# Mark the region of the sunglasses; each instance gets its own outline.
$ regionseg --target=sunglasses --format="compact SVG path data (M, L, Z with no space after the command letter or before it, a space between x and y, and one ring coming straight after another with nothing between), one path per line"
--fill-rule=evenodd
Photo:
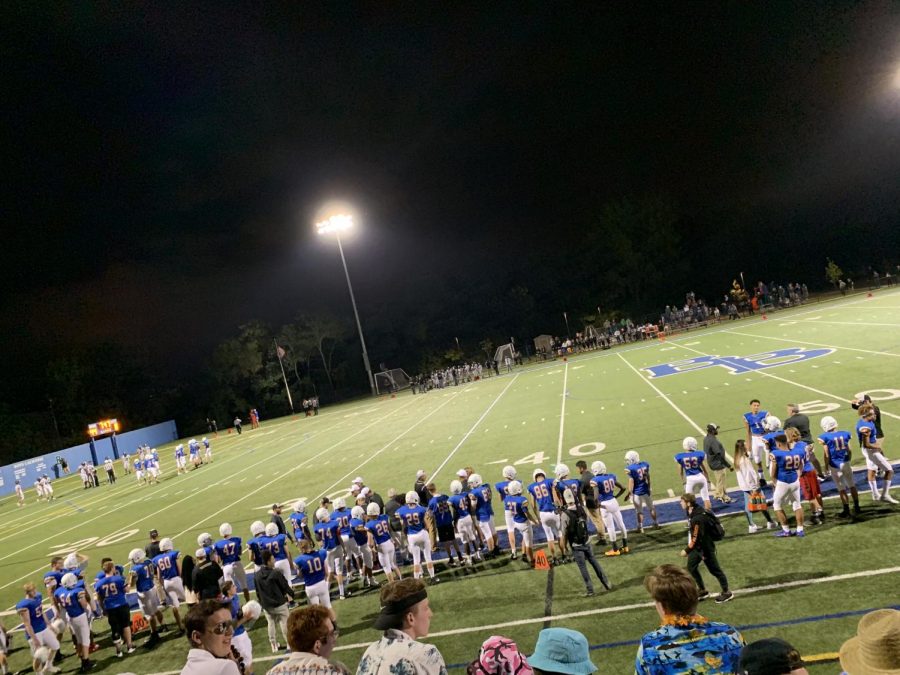
M322 639L322 642L328 638L333 636L336 640L340 635L340 630L337 624L333 622L333 630L326 634Z
M223 621L215 624L210 630L213 633L217 635L222 635L234 632L234 627L230 621Z

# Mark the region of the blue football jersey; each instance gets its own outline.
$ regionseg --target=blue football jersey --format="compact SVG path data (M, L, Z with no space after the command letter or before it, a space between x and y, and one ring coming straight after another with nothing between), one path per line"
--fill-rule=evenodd
M309 587L326 579L326 559L327 553L323 548L316 551L298 556L294 561L304 581L305 586Z
M151 561L146 560L139 563L136 563L131 566L131 572L135 575L136 581L136 590L141 593L151 590L154 585L154 571Z
M236 594L228 600L233 622L237 620L239 616L241 607L240 604L239 596ZM242 624L234 628L233 636L237 636L246 633L246 627Z
M307 517L305 513L301 512L294 512L290 515L289 519L294 535L295 539L298 543L302 540L306 538L306 535L303 528L307 525Z
M482 485L470 491L470 495L475 501L475 512L479 521L487 521L492 519L493 515L493 511L491 502L492 494L490 486L486 485Z
M650 494L650 468L648 462L638 462L638 463L627 466L626 471L633 482L633 487L632 494L640 496Z
M177 565L177 559L180 551L170 551L161 553L153 558L153 562L159 572L162 579L173 579L179 576Z
M262 566L262 550L260 547L259 537L254 537L247 541L249 551L250 550L253 563L258 566Z
M840 468L840 465L848 461L849 451L851 436L849 432L845 431L834 431L824 433L818 437L827 447L829 458L829 465L836 468Z
M527 499L523 496L519 495L507 495L504 499L504 509L512 515L514 522L521 523L528 522L528 515L529 507Z
M426 509L420 505L413 506L405 505L397 510L396 514L404 524L407 534L415 534L423 530L425 526L425 521Z
M617 477L613 474L599 474L592 477L589 484L597 490L597 497L599 501L615 500L616 481Z
M286 547L286 535L282 534L278 534L274 536L265 536L257 538L260 549L270 551L276 561L288 559Z
M37 592L34 598L25 598L16 604L16 611L27 609L31 625L35 633L40 633L47 628L46 622L43 614L42 603L42 595Z
M55 594L56 597L68 616L73 619L85 613L84 608L80 602L78 596L86 591L82 588L75 588L71 589L59 588Z
M743 416L749 427L752 435L761 435L765 433L762 423L766 416L768 416L768 412L761 410L757 413L747 412Z
M451 495L449 500L454 512L454 518L457 520L461 518L464 518L470 515L470 505L468 492L464 492L457 495Z
M702 474L702 465L706 455L700 451L686 452L675 454L675 461L683 467L686 476L698 475Z
M232 564L240 560L242 552L242 541L240 537L233 536L216 542L214 548L223 565Z
M116 574L114 575L106 576L96 582L94 586L98 598L102 603L104 609L109 610L128 605L125 588L126 584L124 578L120 575Z
M350 521L352 517L351 510L346 507L336 510L330 516L332 522L336 522L340 530L341 537L349 537L351 532Z
M552 479L546 478L542 480L534 482L528 486L527 491L534 497L537 507L540 512L552 512L556 509L552 494L553 487L553 483Z
M315 524L314 529L314 533L317 539L322 543L324 548L329 551L338 547L341 542L338 524L334 521L330 521L324 523L320 522Z
M448 495L437 495L429 501L428 510L432 513L436 525L441 526L453 525L454 519Z
M353 517L350 522L351 535L356 544L360 546L368 546L368 533L362 520Z
M873 421L868 421L861 419L857 422L856 430L858 441L861 448L865 449L866 447L864 440L866 434L863 430L868 428L868 439L870 444L874 444L877 438L877 433L875 425Z
M805 450L793 450L776 450L771 453L775 459L776 465L776 480L786 483L792 483L797 481L806 461L806 455Z
M369 532L371 532L376 544L380 544L390 540L391 538L387 515L379 515L376 519L366 522L366 527Z

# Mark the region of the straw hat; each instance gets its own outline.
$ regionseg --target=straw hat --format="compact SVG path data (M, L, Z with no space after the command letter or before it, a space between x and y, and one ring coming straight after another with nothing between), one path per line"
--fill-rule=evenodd
M900 611L892 609L879 609L864 615L859 621L857 635L846 641L841 647L839 652L841 665L849 675L900 675Z

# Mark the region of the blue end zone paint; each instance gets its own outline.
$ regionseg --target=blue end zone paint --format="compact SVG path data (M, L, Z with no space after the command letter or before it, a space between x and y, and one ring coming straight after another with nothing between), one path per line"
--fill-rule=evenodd
M722 367L732 374L746 373L795 363L828 355L836 350L828 348L811 349L799 347L791 347L745 356L734 356L702 355L691 358L640 368L648 373L652 379L715 367Z

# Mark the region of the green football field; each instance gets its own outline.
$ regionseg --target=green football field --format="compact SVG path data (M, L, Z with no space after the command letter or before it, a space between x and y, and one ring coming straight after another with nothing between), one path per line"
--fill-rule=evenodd
M647 570L663 562L676 562L687 537L672 500L682 489L674 456L686 435L701 437L708 422L720 424L720 439L729 451L743 434L742 415L752 397L784 420L786 403L800 403L810 416L815 434L822 414L833 414L845 429L857 421L848 401L865 391L881 406L888 459L900 457L895 438L900 425L900 294L888 288L869 298L863 294L741 320L657 340L530 365L498 377L414 396L409 394L325 408L319 417L265 420L260 429L213 438L214 463L177 477L171 445L159 448L164 472L159 486L139 486L117 466L120 482L85 492L76 476L55 482L56 501L37 504L32 490L23 509L7 496L0 505L0 609L11 610L27 580L39 584L50 558L76 549L91 558L90 577L104 555L124 564L129 549L145 546L149 528L173 538L184 555L194 553L197 535L230 521L236 535L249 538L249 522L267 519L271 503L345 495L355 475L386 497L389 488L408 491L421 467L445 492L457 469L471 464L489 482L499 482L502 466L513 463L526 485L539 465L549 472L561 460L575 472L575 461L601 459L624 482L623 455L633 448L652 466L654 497L669 523L660 530L630 536L631 555L601 560L615 590L587 599L575 564L533 571L504 555L470 572L438 567L442 583L428 590L435 613L431 637L451 666L473 659L482 640L495 633L510 636L529 654L542 627L558 624L583 631L594 648L591 654L601 673L631 673L637 640L659 622L641 582ZM861 521L849 524L830 517L824 526L809 527L806 539L775 540L765 531L749 535L743 515L723 519L727 532L718 554L737 597L728 605L702 604L701 614L742 627L747 641L777 634L795 644L805 656L829 658L851 634L864 610L900 604L900 507L873 503L866 491ZM181 670L188 644L170 633L155 651L140 650L120 661L114 658L105 621L93 625L103 649L94 655L102 672L164 673ZM359 593L334 604L342 634L335 657L354 669L366 644L378 636L370 626L379 608L377 593ZM273 664L263 618L251 630L258 674ZM12 668L26 670L29 659L21 632L13 639ZM834 661L811 666L813 673L837 673ZM70 655L61 665L64 672L77 671L78 661ZM12 611L1 618L8 630L19 624ZM829 498L825 511L833 516L839 507ZM626 525L634 525L633 512L625 510ZM63 653L74 651L67 636Z

